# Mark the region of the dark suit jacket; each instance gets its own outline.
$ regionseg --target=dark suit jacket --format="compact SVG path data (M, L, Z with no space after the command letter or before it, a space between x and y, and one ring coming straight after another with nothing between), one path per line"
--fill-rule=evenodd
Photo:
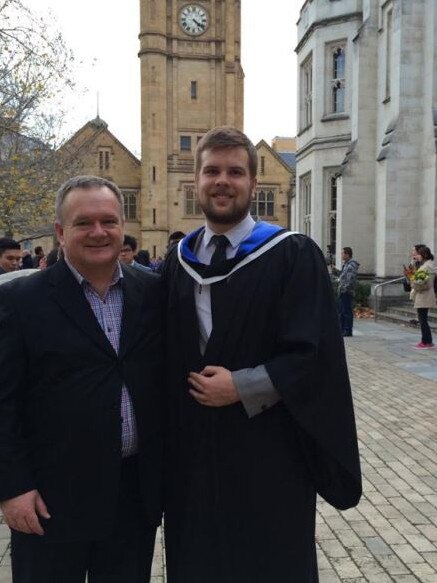
M111 532L117 500L121 462L121 422L120 407L122 382L127 384L134 406L138 427L140 476L145 514L151 524L159 523L161 516L161 437L160 400L162 384L161 373L161 302L159 277L123 266L124 303L119 355L117 355L99 325L80 286L62 260L51 268L0 286L0 500L8 499L35 488L39 489L52 517L44 526L47 536L62 540L94 539L106 536Z

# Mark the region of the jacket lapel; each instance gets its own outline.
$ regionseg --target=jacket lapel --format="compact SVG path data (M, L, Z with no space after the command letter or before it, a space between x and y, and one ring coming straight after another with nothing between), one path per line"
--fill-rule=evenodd
M51 287L53 299L60 307L73 324L78 327L86 334L103 350L109 353L113 356L115 353L109 341L100 326L89 304L81 287L64 261L60 261L51 268L48 273L49 283Z
M136 278L127 269L123 269L123 310L121 331L120 335L119 356L123 357L131 346L135 344L138 334L143 332L142 322L146 306L143 305L145 300L145 288L143 283Z

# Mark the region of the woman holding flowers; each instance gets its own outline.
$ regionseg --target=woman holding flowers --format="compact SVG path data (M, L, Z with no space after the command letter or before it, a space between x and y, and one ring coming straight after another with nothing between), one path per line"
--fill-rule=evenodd
M428 309L436 307L436 299L434 289L434 281L435 277L433 260L434 258L429 248L425 246L421 246L417 251L417 257L422 263L419 268L410 275L411 289L410 297L414 302L414 306L417 310L418 318L420 324L422 337L420 342L414 347L417 349L426 349L433 348L432 336L428 321Z

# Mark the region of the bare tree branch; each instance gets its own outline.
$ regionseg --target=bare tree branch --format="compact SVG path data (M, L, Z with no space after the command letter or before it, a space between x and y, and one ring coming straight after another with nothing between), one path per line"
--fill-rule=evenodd
M44 227L51 221L54 192L62 180L78 167L75 158L62 156L57 152L60 142L60 131L64 116L62 98L73 86L71 79L72 54L50 19L45 20L30 11L22 0L0 0L0 230L10 235Z

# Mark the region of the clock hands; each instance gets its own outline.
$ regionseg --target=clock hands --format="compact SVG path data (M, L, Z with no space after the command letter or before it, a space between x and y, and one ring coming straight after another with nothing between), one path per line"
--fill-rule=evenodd
M189 34L195 36L199 35L206 31L208 24L208 16L204 9L195 4L191 5L188 5L180 11L180 24L184 31Z

